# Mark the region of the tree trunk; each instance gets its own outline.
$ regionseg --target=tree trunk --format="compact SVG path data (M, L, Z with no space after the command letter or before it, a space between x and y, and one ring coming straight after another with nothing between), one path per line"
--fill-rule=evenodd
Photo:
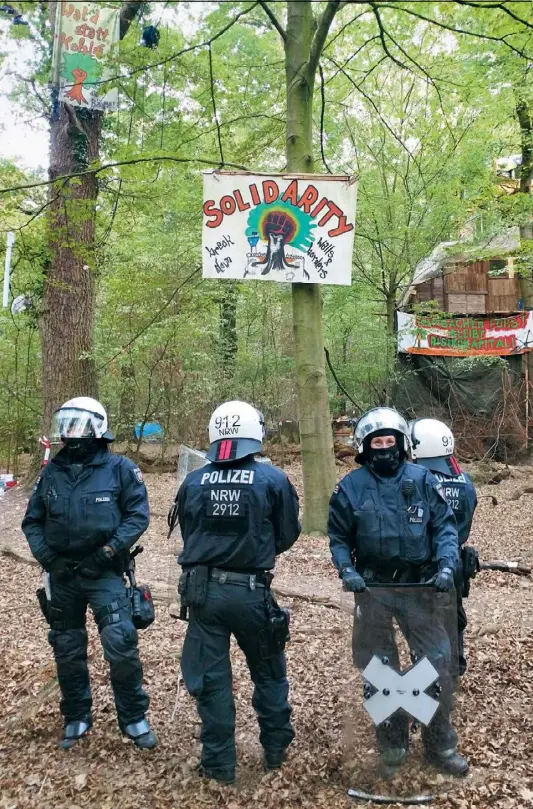
M530 194L533 181L533 110L527 99L520 99L517 104L516 109L517 118L520 126L522 159L520 182L520 193ZM533 268L530 268L529 272L520 278L521 293L525 308L533 308ZM529 222L520 226L520 241L533 240L533 221Z
M325 369L321 293L320 286L313 284L293 284L292 289L296 371L304 487L304 505L303 528L304 532L326 532L329 499L336 479L328 390ZM313 169L312 144L312 109L315 71L309 69L311 46L316 27L310 0L290 0L287 4L287 24L285 45L287 97L287 138L286 145L287 167L289 172L311 173Z
M522 162L520 180L520 193L531 194L533 179L533 110L527 99L519 99L516 108L516 113L520 128L521 140ZM528 272L520 275L520 291L525 310L533 308L533 267L530 266ZM526 417L529 418L527 403L529 399L530 385L533 378L533 352L527 352L524 357L524 364L526 368L525 383L529 388L526 392ZM520 225L520 240L522 247L525 241L533 241L533 224L531 220L527 223ZM529 424L526 424L526 436L529 436ZM529 444L528 438L526 438L526 449Z
M48 432L53 411L66 400L77 395L97 396L97 380L94 359L92 355L96 265L95 218L98 185L96 175L90 174L50 186L51 202L48 217L48 240L49 258L45 272L43 311L40 326L43 369L43 431ZM50 158L49 177L51 181L60 176L85 170L90 163L99 159L99 148L103 113L55 103L52 110L50 130ZM121 6L120 37L124 36L142 3L127 1ZM49 13L53 33L55 26L56 2L50 2Z
M220 302L220 333L221 345L220 352L222 364L222 377L225 383L232 381L235 373L238 347L237 324L237 314L238 292L237 284L230 281L225 281L223 286L222 295Z
M45 277L41 334L43 363L44 431L48 431L53 411L69 398L81 395L97 396L96 372L92 355L95 277L95 209L98 190L95 174L88 175L51 186L52 201L48 217L48 243L50 258ZM102 117L101 113L75 109L63 103L51 123L49 176L52 181L58 176L84 170L89 163L98 159Z
M396 339L395 320L396 300L394 292L388 292L386 299L386 372L385 395L385 405L391 405L392 395L392 380L396 358Z

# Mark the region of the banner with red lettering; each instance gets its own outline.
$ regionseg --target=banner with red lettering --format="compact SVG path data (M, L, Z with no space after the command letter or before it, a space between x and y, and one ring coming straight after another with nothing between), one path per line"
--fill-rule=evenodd
M402 353L453 356L495 355L500 356L522 353L533 350L533 313L524 311L505 317L488 316L454 317L409 314L404 312L398 312L398 351Z
M57 2L52 66L54 86L58 88L58 98L60 102L66 102L74 106L100 110L112 110L118 108L118 89L107 85L106 80L113 76L113 70L108 67L108 58L113 45L119 40L120 22L120 4L109 4L94 2L67 2Z
M203 277L208 278L351 285L351 276L357 187L356 178L348 176L285 175L259 175L243 172L216 172L204 173L203 236Z

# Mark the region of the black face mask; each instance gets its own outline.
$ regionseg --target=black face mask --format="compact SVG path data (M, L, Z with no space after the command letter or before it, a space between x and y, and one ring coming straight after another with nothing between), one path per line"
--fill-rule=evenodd
M85 463L92 459L98 450L99 446L96 438L90 436L86 438L64 438L63 442L67 451L69 462L76 464Z
M368 464L371 470L377 474L384 477L392 476L398 471L400 464L400 448L396 445L386 449L369 449L369 457Z

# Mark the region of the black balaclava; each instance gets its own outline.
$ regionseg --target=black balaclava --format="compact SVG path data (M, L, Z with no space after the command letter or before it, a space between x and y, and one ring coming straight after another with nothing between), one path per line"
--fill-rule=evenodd
M92 460L100 448L106 445L106 442L91 435L83 438L70 438L66 437L62 439L65 447L69 463L72 464L87 464Z
M369 467L375 474L384 477L391 477L395 475L406 456L404 445L404 436L399 431L388 429L382 429L374 432L365 438L363 446L364 450L364 456ZM374 449L370 446L372 438L387 435L393 435L396 439L396 444L390 448L384 449Z

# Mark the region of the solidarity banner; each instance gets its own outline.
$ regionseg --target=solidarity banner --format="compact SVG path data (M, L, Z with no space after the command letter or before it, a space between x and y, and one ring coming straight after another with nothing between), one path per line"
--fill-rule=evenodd
M446 318L412 314L398 312L398 351L404 353L456 356L491 355L502 356L522 353L533 350L533 312L522 312L506 317L489 317L485 318L467 317Z
M354 177L302 175L257 175L235 172L204 173L203 236L203 278L251 279L284 282L350 285L355 217L357 184Z
M114 44L119 41L120 23L120 4L111 5L94 2L57 2L52 63L53 81L59 92L58 100L75 106L99 110L110 110L118 108L118 88L105 89L105 80L114 75L107 65L108 56Z

